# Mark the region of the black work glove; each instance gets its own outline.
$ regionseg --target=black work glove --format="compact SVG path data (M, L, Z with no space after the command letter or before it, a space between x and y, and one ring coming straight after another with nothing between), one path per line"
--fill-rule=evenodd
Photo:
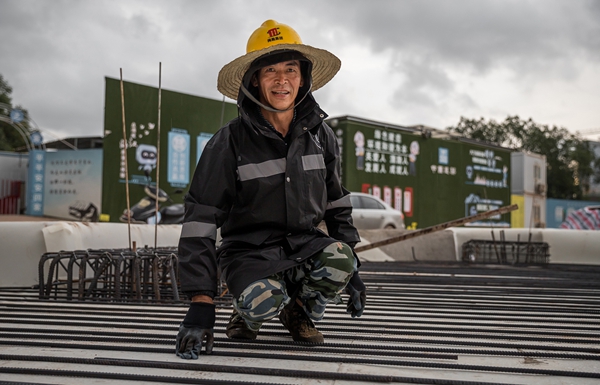
M346 293L350 296L350 299L347 306L347 313L350 313L352 317L360 317L363 313L365 307L366 301L366 288L359 275L357 270L351 278L345 289Z
M180 326L176 341L176 355L184 359L198 359L203 343L205 344L206 354L212 354L214 338L215 310L215 305L201 302L192 302L186 315Z

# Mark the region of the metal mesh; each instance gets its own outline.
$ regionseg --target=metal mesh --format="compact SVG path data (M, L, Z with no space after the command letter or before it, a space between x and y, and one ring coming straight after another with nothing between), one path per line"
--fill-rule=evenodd
M52 299L83 300L87 299L119 301L144 301L179 301L180 297L178 286L177 248L144 248L133 251L129 249L79 250L43 254L39 263L39 299Z
M549 264L549 244L545 242L532 242L510 241L503 240L499 241L491 240L471 240L462 244L462 260L466 262L475 263L504 264Z
M134 251L129 249L113 249L64 251L43 254L39 263L39 299L85 300L127 302L181 302L189 300L180 290L179 284L177 248L151 248L145 247ZM228 292L226 283L219 277L216 296L214 300L218 303L230 303L232 297Z

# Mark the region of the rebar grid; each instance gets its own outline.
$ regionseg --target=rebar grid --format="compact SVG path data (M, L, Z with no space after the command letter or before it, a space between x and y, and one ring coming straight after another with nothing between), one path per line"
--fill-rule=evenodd
M146 248L133 250L127 249L76 250L42 254L39 264L39 299L47 299L129 301L171 302L180 300L178 285L177 248Z
M528 264L545 265L549 263L549 245L545 242L532 242L510 241L502 240L498 241L494 240L471 240L462 244L462 260L466 262L475 263L508 264Z

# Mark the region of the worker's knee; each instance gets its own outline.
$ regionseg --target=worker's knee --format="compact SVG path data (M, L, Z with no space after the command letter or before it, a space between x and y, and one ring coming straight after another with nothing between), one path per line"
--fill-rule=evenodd
M345 243L341 242L335 242L326 247L326 248L313 259L313 265L316 269L327 268L334 269L350 275L356 270L357 260L351 247Z
M290 300L288 296L283 282L271 277L256 281L248 286L233 303L234 307L245 319L257 322L263 322L275 317Z

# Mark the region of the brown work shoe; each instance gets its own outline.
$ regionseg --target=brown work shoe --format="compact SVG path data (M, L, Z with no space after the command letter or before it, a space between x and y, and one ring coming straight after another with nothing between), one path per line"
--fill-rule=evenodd
M258 330L255 331L249 328L244 320L238 312L234 309L229 321L226 327L226 336L231 339L236 339L255 340L258 334Z
M301 342L306 342L314 344L320 344L324 342L324 336L316 328L314 324L305 311L295 300L293 303L288 305L280 312L279 317L280 321L288 330L291 334L294 341Z

